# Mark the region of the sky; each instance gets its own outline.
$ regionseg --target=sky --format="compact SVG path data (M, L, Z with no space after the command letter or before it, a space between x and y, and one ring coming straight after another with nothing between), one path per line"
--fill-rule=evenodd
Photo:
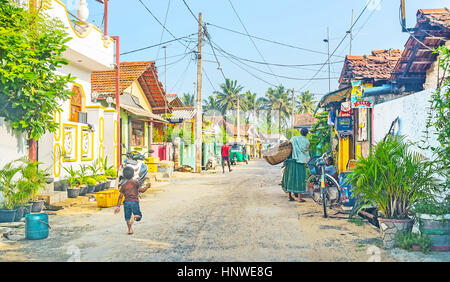
M179 95L196 92L197 64L194 53L197 49L198 15L201 11L210 37L210 41L205 38L203 49L203 76L202 98L212 95L224 81L224 77L234 80L244 88L244 93L248 90L260 97L265 95L267 89L281 84L286 88L302 91L308 90L316 95L317 101L324 94L337 88L340 74L345 56L349 54L350 36L343 39L351 25L352 9L354 13L352 55L370 54L372 50L389 49L403 49L408 37L408 33L402 33L399 21L399 12L400 0L359 0L184 0L109 0L109 35L120 36L121 61L156 61L160 81L166 85L167 93L175 93ZM450 0L406 0L406 22L408 27L413 27L416 22L416 14L418 9L450 7ZM102 27L103 5L94 0L87 0L90 13L87 21ZM190 35L190 37L167 43L165 50L159 46L131 53L123 54L138 49L154 45ZM76 14L76 0L64 0L68 9ZM329 28L329 53L334 54L330 60L330 73L328 73L328 44L323 40L327 38ZM217 48L213 50L209 42ZM220 64L222 71L217 68Z

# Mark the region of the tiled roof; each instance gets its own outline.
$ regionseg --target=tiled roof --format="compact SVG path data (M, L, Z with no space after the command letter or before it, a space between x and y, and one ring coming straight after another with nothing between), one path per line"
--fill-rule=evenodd
M316 121L312 114L306 113L298 113L300 114L295 114L294 119L294 127L308 126L312 126Z
M404 50L400 59L392 72L391 79L400 82L422 84L425 80L426 74L432 63L436 61L437 55L431 50L442 45L450 38L450 12L446 7L444 9L422 9L417 11L417 23L412 33L405 45Z
M450 13L448 8L444 8L440 9L422 9L418 10L417 15L417 25L424 25L426 24L432 26L438 26L446 28L446 29L450 29Z
M157 70L154 61L142 61L138 62L120 62L120 74L119 78L120 82L119 92L121 93L135 81L139 82L152 107L153 112L157 113L164 112L164 107L167 107L167 101L163 85L158 79ZM91 90L99 93L100 97L115 96L115 70L109 71L96 71L91 73Z
M166 97L170 106L172 106L172 108L177 108L184 107L184 105L180 98L176 95L178 94L166 94Z
M349 84L351 79L388 79L397 62L400 58L401 54L401 50L379 50L372 52L372 55L358 56L353 56L347 55L344 64L339 81L341 87Z

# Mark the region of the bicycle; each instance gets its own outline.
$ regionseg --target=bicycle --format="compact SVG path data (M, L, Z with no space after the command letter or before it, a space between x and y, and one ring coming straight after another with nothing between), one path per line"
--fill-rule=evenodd
M325 167L327 163L324 158L328 157L328 153L324 153L321 157L315 157L310 160L307 164L310 171L312 175L308 178L307 182L307 186L314 202L323 206L324 216L327 219L327 207L331 208L332 206L341 202L341 190L338 181L333 177L325 172Z

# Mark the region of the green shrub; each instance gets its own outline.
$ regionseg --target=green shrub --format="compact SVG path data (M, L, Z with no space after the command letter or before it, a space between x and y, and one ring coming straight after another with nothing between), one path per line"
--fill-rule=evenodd
M423 200L425 201L421 201L414 205L413 209L412 207L412 211L416 214L424 214L437 215L441 215L450 214L450 202L448 201L444 201L440 203L435 202L437 201L431 200Z
M105 175L108 177L112 177L113 178L117 177L117 171L114 169L109 169L105 171Z
M417 245L421 247L421 251L426 254L430 252L431 248L431 242L430 238L426 235L424 234L422 235L417 233L407 232L399 232L396 236L396 243L397 247L410 251L412 250L414 245Z
M107 177L104 175L97 175L96 177L95 175L95 180L98 182L105 182L107 181Z
M88 177L87 179L86 177L86 184L89 185L95 185L97 183L96 179L92 177Z

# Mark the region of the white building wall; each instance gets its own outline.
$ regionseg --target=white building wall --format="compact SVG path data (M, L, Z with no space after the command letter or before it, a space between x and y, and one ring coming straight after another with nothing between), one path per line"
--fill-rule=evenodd
M423 91L375 105L373 110L374 114L373 121L373 141L376 143L383 139L388 132L393 121L398 117L399 119L399 126L395 128L395 134L400 135L405 135L407 140L421 144L420 142L424 139L426 127L426 122L429 111L429 100L434 89L431 88ZM439 144L434 133L436 132L432 126L429 130L429 143L433 146L438 146ZM432 150L421 150L416 144L412 149L422 154L428 158L432 158Z
M27 145L26 140L26 136L17 132L13 132L11 126L6 122L5 122L3 117L0 117L0 170L6 164L11 161L15 160L28 155Z

